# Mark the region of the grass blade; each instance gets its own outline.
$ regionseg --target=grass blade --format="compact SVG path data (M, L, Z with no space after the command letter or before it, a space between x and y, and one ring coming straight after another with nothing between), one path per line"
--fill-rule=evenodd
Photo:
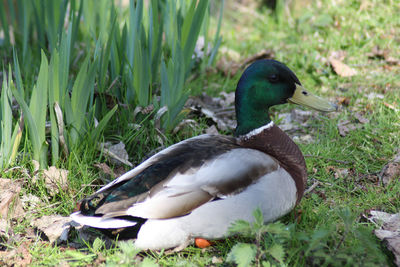
M90 133L90 137L91 141L96 142L100 135L100 134L105 128L109 121L116 111L118 107L118 105L115 105L102 119L94 130Z
M190 69L192 58L193 53L198 37L208 5L208 0L199 1L196 9L193 15L189 13L185 20L185 24L188 20L190 23L190 30L186 41L181 43L184 51L185 66L186 70L186 74Z

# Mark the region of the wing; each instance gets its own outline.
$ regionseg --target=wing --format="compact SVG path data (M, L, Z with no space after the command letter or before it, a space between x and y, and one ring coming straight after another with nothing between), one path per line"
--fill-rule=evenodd
M202 135L176 144L160 152L144 162L136 168L127 173L101 189L92 196L82 201L81 208L81 214L99 216L106 218L129 216L144 218L155 218L159 219L180 216L190 213L194 209L209 201L218 198L222 198L238 193L267 173L276 170L279 166L276 160L260 151L241 147L236 143L236 139L224 136Z

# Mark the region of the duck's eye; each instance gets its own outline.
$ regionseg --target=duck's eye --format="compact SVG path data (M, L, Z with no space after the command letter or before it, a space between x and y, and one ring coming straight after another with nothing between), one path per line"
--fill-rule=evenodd
M302 94L306 96L308 95L308 92L306 91L302 91Z
M268 79L270 82L274 83L279 81L279 79L278 75L274 74L273 74L269 76Z

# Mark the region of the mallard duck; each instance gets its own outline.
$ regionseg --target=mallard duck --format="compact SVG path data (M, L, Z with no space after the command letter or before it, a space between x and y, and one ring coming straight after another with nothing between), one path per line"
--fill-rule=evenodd
M169 147L149 158L135 168L103 187L91 196L82 200L78 211L70 215L72 219L80 224L96 228L107 229L134 227L137 231L136 248L153 250L184 247L192 242L194 238L217 239L225 237L231 224L239 219L253 221L253 212L257 207L262 211L265 222L270 222L288 213L301 200L306 185L307 175L304 157L298 147L271 119L268 112L271 106L289 102L304 105L324 112L336 110L334 105L306 91L294 73L283 63L273 60L259 60L250 65L244 72L237 85L235 102L237 125L234 137L221 135L201 135L180 142Z

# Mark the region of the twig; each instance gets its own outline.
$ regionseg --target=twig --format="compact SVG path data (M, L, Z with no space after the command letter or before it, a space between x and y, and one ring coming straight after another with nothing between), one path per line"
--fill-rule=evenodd
M340 246L341 246L345 239L347 235L347 231L346 231L341 238L337 246L336 247L334 254L335 255L336 255Z
M112 82L110 86L107 88L106 92L109 92L116 83L118 81L119 77L118 75Z
M306 157L311 157L315 158L328 160L330 161L334 161L338 163L345 164L355 163L352 161L346 161L340 160L329 158L324 157L320 156L310 155L311 154L307 154L303 156Z
M93 186L95 182L96 181L98 180L94 180L88 184L84 184L81 188L73 197L73 199L76 199L80 193L81 194L87 187L95 187Z
M313 191L320 183L321 182L317 181L315 183L306 190L305 189L304 195L305 195Z

